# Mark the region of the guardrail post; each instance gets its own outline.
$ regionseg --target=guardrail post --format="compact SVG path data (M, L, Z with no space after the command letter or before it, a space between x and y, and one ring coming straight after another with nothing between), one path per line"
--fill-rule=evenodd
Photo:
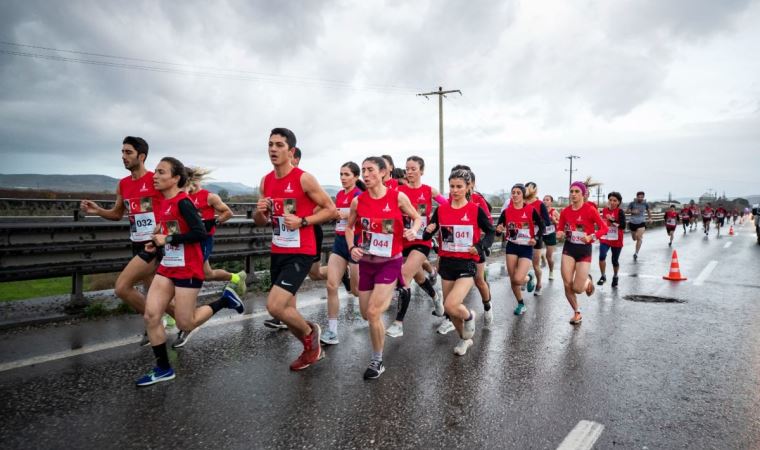
M252 266L251 262L252 256L250 255L246 255L245 258L245 269L244 269L247 274L251 274L252 272Z
M83 214L78 210L73 210L73 220L76 222L80 220L83 216Z
M71 308L82 308L88 305L87 301L83 294L83 273L76 271L72 276L72 287L69 306Z

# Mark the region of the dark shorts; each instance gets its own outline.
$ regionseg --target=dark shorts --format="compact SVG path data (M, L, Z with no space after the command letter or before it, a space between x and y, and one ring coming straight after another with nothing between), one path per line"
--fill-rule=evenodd
M716 218L716 224L720 226L723 226L725 223L725 218Z
M712 218L702 218L703 223L710 223L712 220Z
M317 251L315 256L313 258L313 262L321 262L321 257L324 234L321 225L314 225L314 230L316 246Z
M593 249L591 244L575 244L568 242L564 242L562 254L567 255L573 258L577 262L592 262L592 251Z
M203 284L203 280L195 278L184 279L178 278L169 278L173 283L176 287L185 288L200 289Z
M477 270L476 262L471 259L441 257L440 261L438 273L443 280L450 281L455 281L461 278L471 278L475 277Z
M544 244L543 239L537 238L536 239L536 244L532 247L537 250L544 248Z
M272 286L278 286L292 294L296 293L308 274L314 258L312 255L296 254L277 254L273 253L270 257L270 273Z
M408 257L411 252L411 251L415 250L423 254L427 257L429 256L431 250L430 247L425 246L420 244L417 244L410 246L402 250L402 255L404 258Z
M214 244L214 240L212 235L208 235L207 237L200 242L200 244L203 256L203 261L206 262L209 258L213 251Z
M513 242L507 242L505 253L508 255L517 255L518 258L526 258L532 260L533 256L533 252L534 248L528 245L520 245Z
M549 246L555 246L557 245L557 241L556 232L555 233L551 233L543 236L543 240L546 245Z
M677 226L666 226L666 233L668 234L674 231L675 231L676 227Z
M337 235L336 233L334 240L333 246L331 252L341 257L350 263L357 264L358 262L353 260L350 256L348 247L345 235ZM356 241L359 237L355 235L355 241L354 245L356 245Z
M401 271L403 263L403 258L399 257L381 262L373 262L359 261L359 291L368 291L373 290L376 284L390 284L397 280L397 286L404 286L404 282Z
M612 251L612 261L614 266L618 265L619 257L623 247L612 247L605 243L600 243L599 250L599 261L605 261L607 256L608 251Z
M646 223L635 224L629 222L629 230L633 232L641 228L645 228L646 230Z
M133 257L138 255L143 261L147 263L151 263L155 259L157 255L157 251L152 253L145 250L145 244L148 242L131 242L131 248Z

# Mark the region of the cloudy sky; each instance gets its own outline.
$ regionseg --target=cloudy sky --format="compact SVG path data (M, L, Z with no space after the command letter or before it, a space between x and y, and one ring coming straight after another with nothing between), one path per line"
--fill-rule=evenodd
M760 0L473 1L197 1L73 1L59 2L22 0L0 2L0 173L45 173L126 175L119 156L122 137L139 134L151 144L150 168L164 155L176 156L188 164L213 168L215 180L241 182L254 186L271 167L265 154L269 130L278 125L293 129L304 152L303 166L325 184L336 184L341 163L387 152L400 162L415 153L428 161L424 182L438 185L438 101L414 95L441 87L463 91L444 100L446 168L466 162L476 171L479 191L496 192L517 182L536 181L541 193L564 194L568 181L568 154L578 155L576 177L592 176L604 183L603 190L619 190L627 198L643 188L650 199L698 195L709 188L734 196L760 193Z

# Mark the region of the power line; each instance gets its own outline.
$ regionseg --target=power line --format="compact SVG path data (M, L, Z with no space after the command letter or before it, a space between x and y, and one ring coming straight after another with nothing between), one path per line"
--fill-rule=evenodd
M185 64L147 59L63 49L0 41L0 45L25 48L100 58L114 59L118 61L109 61L26 51L19 51L0 49L0 54L38 59L123 69L153 72L245 81L253 81L284 85L307 85L330 88L346 89L360 91L374 91L391 94L408 95L417 91L411 88L389 85L369 84L360 86L356 86L349 82L300 76L284 75L234 69L194 66L190 64Z
M438 90L430 92L416 94L419 96L423 96L426 98L433 95L438 95L439 119L439 192L444 192L443 186L444 180L444 158L443 135L443 104L442 100L448 93L458 93L462 95L461 90L448 90L444 91L442 87L439 86Z

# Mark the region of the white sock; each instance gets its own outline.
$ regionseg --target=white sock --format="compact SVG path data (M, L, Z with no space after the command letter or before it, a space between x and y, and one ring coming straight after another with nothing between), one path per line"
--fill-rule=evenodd
M338 320L337 318L333 319L328 319L328 326L330 331L337 334Z

